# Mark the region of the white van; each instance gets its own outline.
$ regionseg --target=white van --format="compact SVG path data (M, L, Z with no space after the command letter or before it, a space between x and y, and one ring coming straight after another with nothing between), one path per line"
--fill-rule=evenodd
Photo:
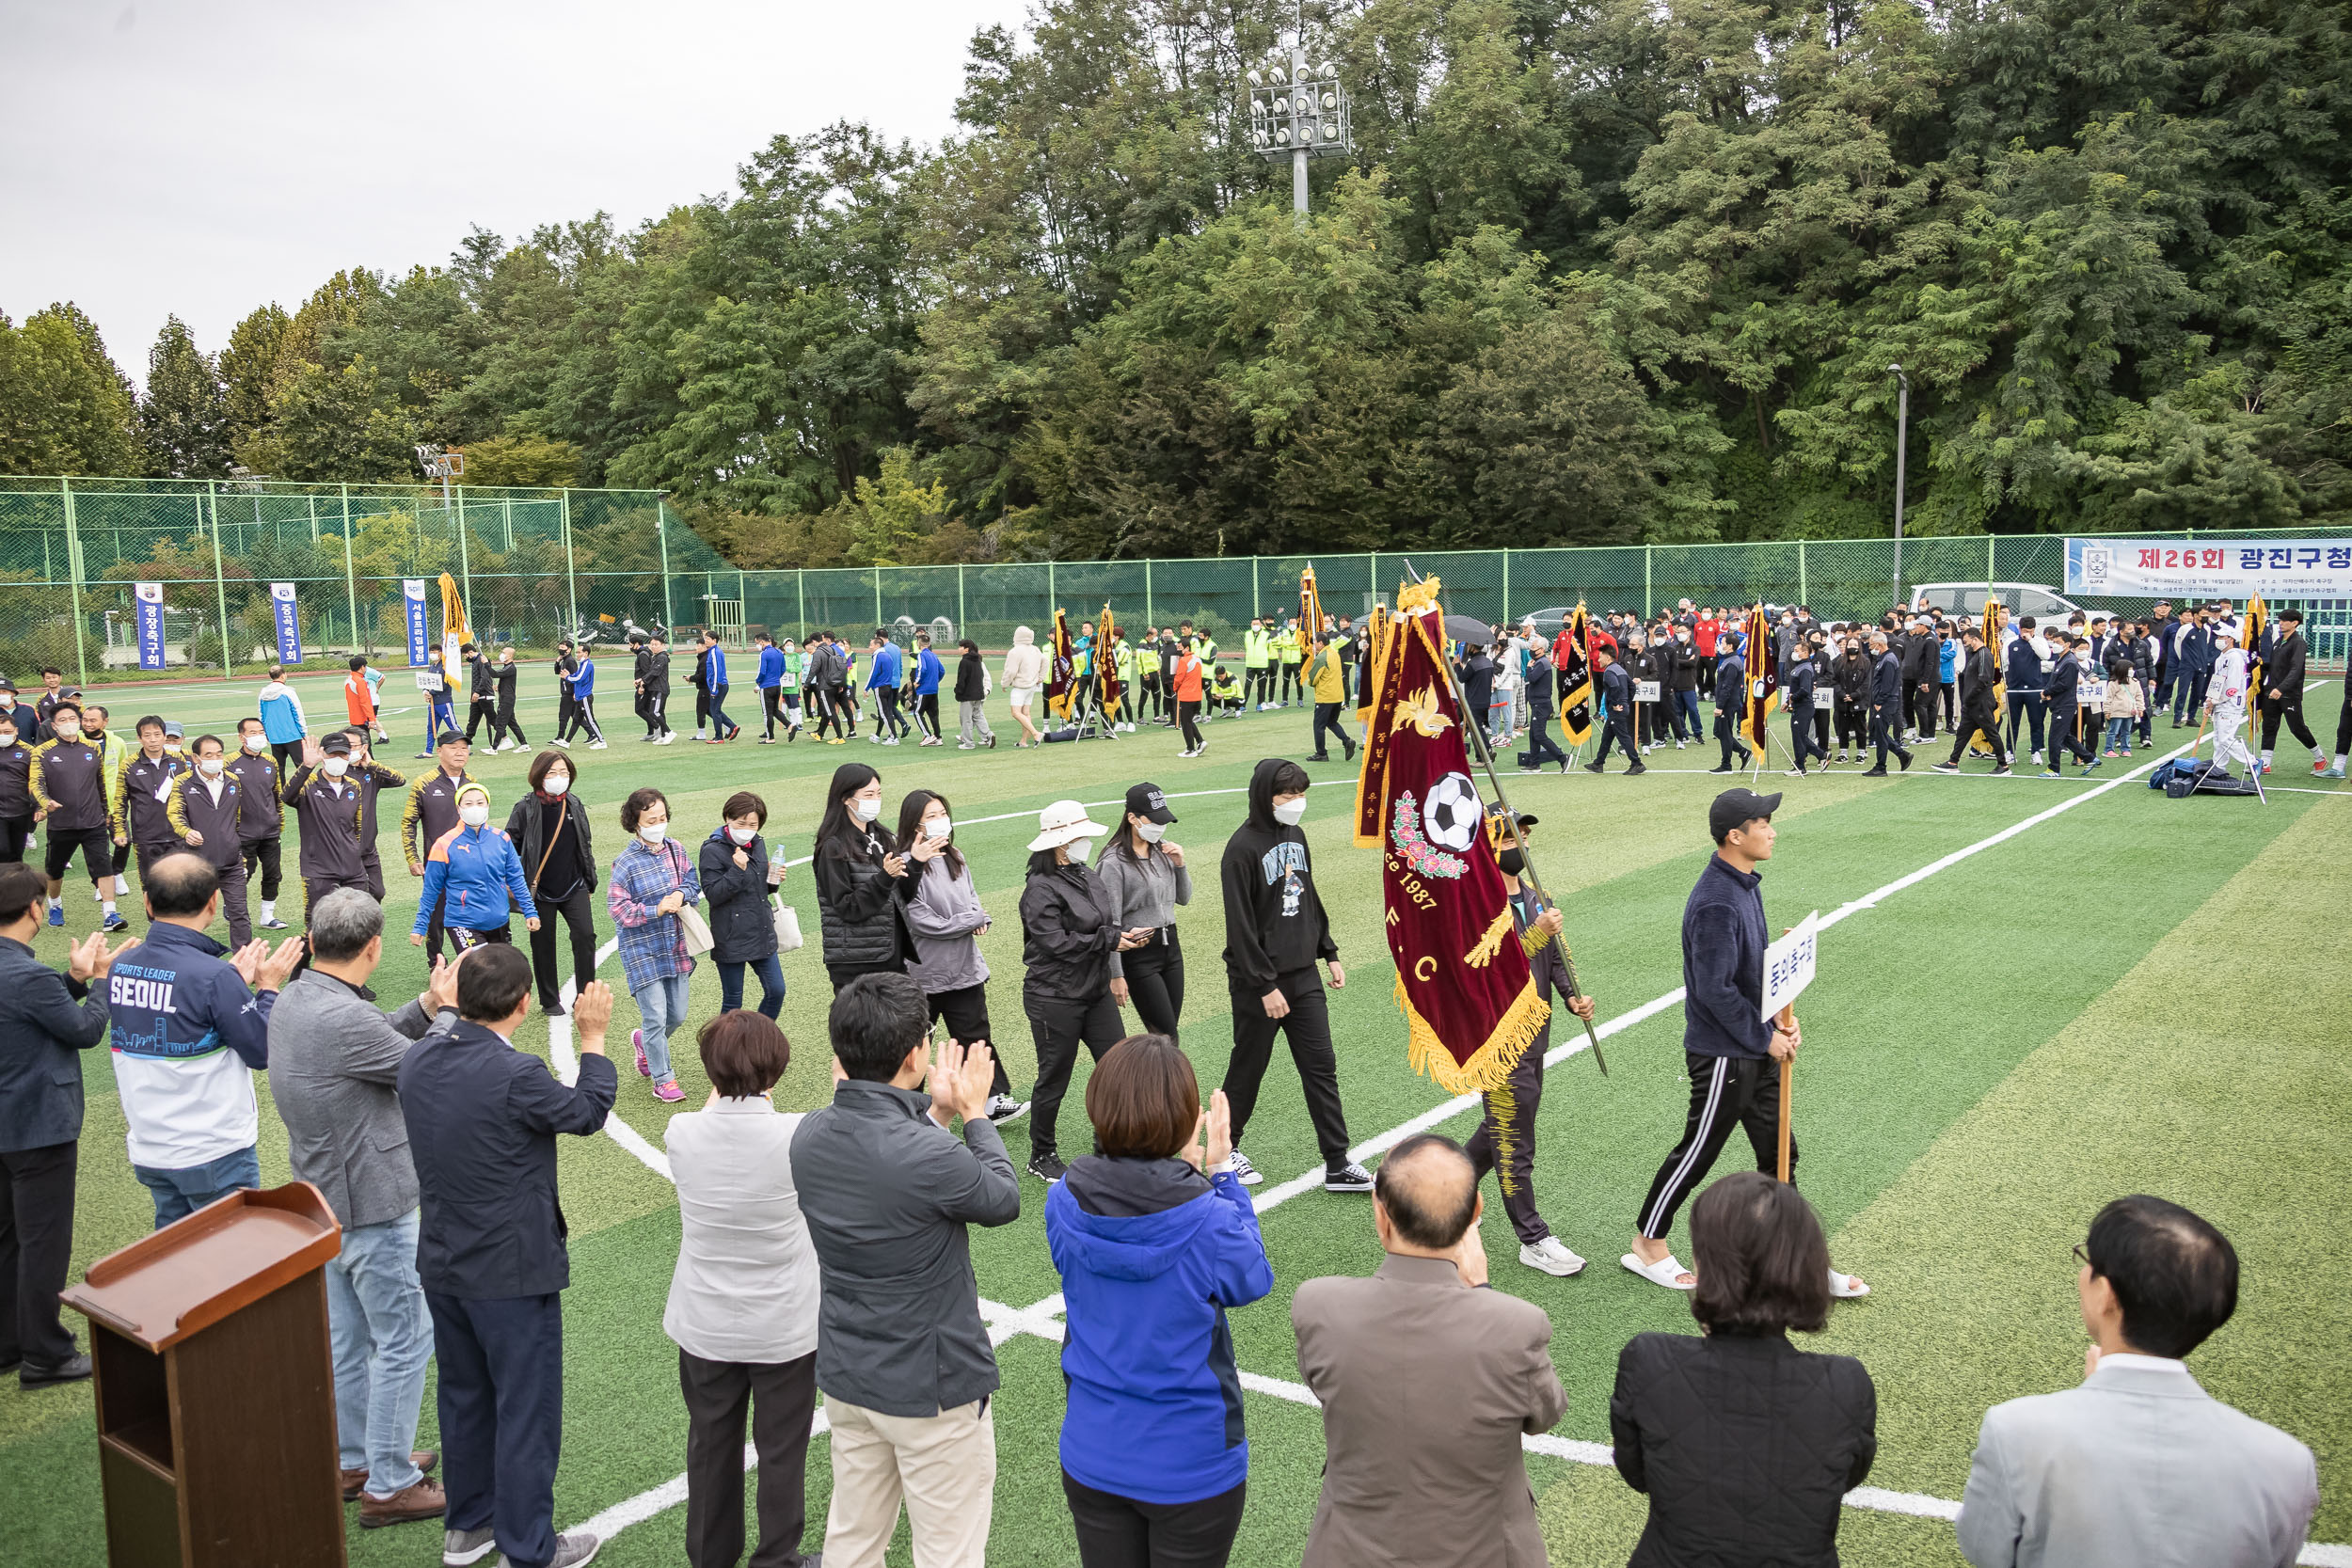
M2063 624L2075 612L2088 616L2091 612L2043 585L2013 582L1979 582L1922 584L1915 588L1910 602L1912 610L1938 609L1965 620L1980 620L1990 596L2008 606L2012 623L2022 616L2033 615L2038 625Z

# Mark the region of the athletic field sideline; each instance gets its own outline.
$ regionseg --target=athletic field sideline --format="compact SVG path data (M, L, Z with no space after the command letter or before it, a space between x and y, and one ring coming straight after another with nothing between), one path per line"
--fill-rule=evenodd
M1788 790L1763 895L1776 925L1822 912L1821 975L1806 997L1795 1103L1806 1194L1822 1214L1837 1263L1873 1285L1813 1346L1860 1355L1880 1391L1880 1461L1848 1512L1840 1548L1853 1563L1959 1564L1949 1523L1984 1408L2081 1377L2071 1247L2106 1197L2146 1190L2189 1204L2231 1235L2246 1270L2238 1315L2190 1363L2212 1393L2296 1434L2318 1454L2323 1496L2312 1541L2352 1544L2352 1307L2337 1285L2352 1257L2337 1195L2352 1188L2352 1069L2340 1047L2352 992L2331 913L2352 905L2352 812L2291 740L2280 749L2270 801L2162 799L2145 771L2192 736L2158 721L2156 748L2081 780L1927 772L1865 780L1856 767L1757 786ZM1591 1267L1567 1280L1523 1268L1498 1210L1484 1226L1497 1286L1548 1309L1569 1411L1527 1460L1555 1563L1623 1563L1645 1509L1607 1465L1606 1400L1619 1346L1636 1331L1694 1331L1684 1301L1617 1268L1647 1179L1682 1125L1678 914L1706 853L1712 745L1652 753L1647 777L1507 776L1515 804L1541 817L1534 847L1600 1019L1611 1076L1557 1026L1534 1174L1545 1215ZM1015 904L1037 809L1070 795L1111 823L1126 784L1149 778L1168 790L1200 887L1182 921L1189 960L1184 1042L1211 1088L1231 1049L1213 865L1257 757L1306 752L1304 709L1214 721L1198 760L1164 730L1037 752L809 745L643 748L620 689L600 701L611 749L572 753L605 866L620 846L619 798L646 782L670 793L675 833L699 843L733 789L763 792L779 854L805 857L832 767L851 758L882 768L887 823L914 784L946 793L990 912L991 1006L1016 1090L1031 1077ZM678 1236L660 1148L668 1111L626 1066L627 998L615 1016L622 1094L607 1136L561 1140L574 1283L566 1297L566 1427L557 1523L612 1534L599 1561L672 1564L682 1558L684 1410L660 1319ZM1299 1384L1286 1306L1300 1279L1375 1265L1368 1199L1325 1193L1295 1073L1279 1053L1244 1147L1269 1180L1256 1192L1277 1290L1232 1316L1254 1453L1238 1563L1297 1561L1320 1484L1321 1429ZM1059 1290L1041 1234L1042 1189L1025 1176L1023 1219L972 1241L1002 1371L992 1564L1065 1564L1075 1551L1057 1474ZM1307 826L1350 982L1331 998L1343 1091L1359 1159L1424 1126L1466 1136L1476 1112L1408 1072L1384 945L1376 859L1346 837L1353 768L1315 764ZM24 1393L0 1379L0 1561L99 1564L105 1556L88 1386ZM74 1270L147 1232L151 1206L128 1168L110 1070L89 1056ZM785 958L795 1061L775 1101L801 1110L828 1098L824 973L814 946ZM149 710L225 734L259 683L147 685L107 692L119 728ZM422 956L404 941L417 895L391 840L400 812L389 796L381 814L389 946L375 987L389 1002L421 986ZM358 1565L435 1561L437 1527L356 1528L350 1556ZM396 671L386 683L387 762L413 777L423 728ZM51 963L98 919L87 881L67 883L67 930L42 929L37 950ZM535 662L524 675L523 724L541 742L552 729L552 684ZM315 734L342 720L339 675L297 679ZM501 821L530 752L476 758ZM829 1477L822 1440L810 1450L811 1550L819 1546ZM534 1016L516 1042L569 1067L569 1040ZM262 1114L263 1181L287 1180L283 1127ZM674 1052L690 1108L707 1093L688 1029ZM814 886L798 866L785 884L814 943ZM1082 1135L1083 1059L1063 1117L1063 1147ZM2300 1560L2352 1565L2352 1544L2313 1544ZM708 965L692 981L699 1010L718 1005ZM1016 1164L1028 1157L1025 1122L1004 1129Z

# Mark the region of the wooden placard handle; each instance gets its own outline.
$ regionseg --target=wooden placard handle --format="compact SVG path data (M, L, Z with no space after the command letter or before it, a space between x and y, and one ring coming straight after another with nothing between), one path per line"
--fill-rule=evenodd
M1787 1184L1791 1179L1792 1149L1793 1057L1780 1061L1777 1132L1777 1179ZM1784 1029L1794 1029L1795 1023L1792 1006L1785 1006L1778 1014L1778 1022Z

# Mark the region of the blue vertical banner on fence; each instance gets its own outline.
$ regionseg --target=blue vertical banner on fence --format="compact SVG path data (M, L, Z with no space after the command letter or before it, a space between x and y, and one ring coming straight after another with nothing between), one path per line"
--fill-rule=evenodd
M429 632L426 596L428 585L424 579L404 579L404 586L408 667L421 668L428 663Z
M161 581L144 581L135 583L135 622L140 669L161 671L166 669L164 621L164 589Z
M299 664L304 657L299 630L295 583L277 582L271 585L271 597L277 636L278 659L283 664Z

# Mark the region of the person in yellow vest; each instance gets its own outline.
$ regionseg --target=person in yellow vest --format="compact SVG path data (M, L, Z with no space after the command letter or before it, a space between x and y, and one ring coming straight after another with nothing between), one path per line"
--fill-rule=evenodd
M1288 707L1294 700L1304 704L1305 694L1300 676L1305 649L1304 636L1295 617L1288 620L1274 641L1274 651L1280 666L1279 706Z
M1113 668L1121 689L1115 726L1118 731L1133 733L1136 727L1132 718L1137 700L1137 659L1135 645L1124 634L1123 627L1114 626Z
M1244 638L1244 658L1246 689L1248 702L1260 712L1273 708L1274 638L1262 618L1254 617Z
M1317 640L1313 655L1306 668L1306 680L1314 701L1312 737L1315 748L1310 761L1328 761L1327 733L1339 736L1344 749L1344 760L1353 762L1357 746L1340 720L1346 694L1345 679L1337 648L1329 641Z

